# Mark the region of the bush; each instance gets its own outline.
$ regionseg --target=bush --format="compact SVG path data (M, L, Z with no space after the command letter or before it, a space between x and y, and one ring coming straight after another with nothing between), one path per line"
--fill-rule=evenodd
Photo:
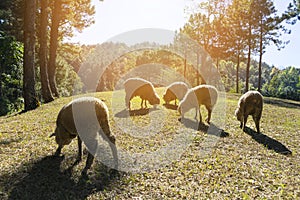
M0 61L0 100L1 98L0 107L0 115L5 115L14 112L19 111L22 107L23 102L22 95L22 84L23 62L23 45L19 42L16 41L14 37L8 36L1 32L0 33L0 56L1 54Z

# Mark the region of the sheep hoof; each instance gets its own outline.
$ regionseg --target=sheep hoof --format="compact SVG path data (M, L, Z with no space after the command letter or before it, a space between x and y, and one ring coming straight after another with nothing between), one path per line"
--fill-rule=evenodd
M59 149L55 151L57 152L54 153L54 156L59 157L61 153L61 151Z
M82 171L81 175L82 179L87 180L89 179L86 171Z
M178 118L178 121L181 122L182 120L182 118Z
M81 162L82 158L81 157L77 157L76 161L75 162L76 164L77 162L77 164Z
M109 173L111 177L113 177L117 175L118 175L119 171L118 173L118 170L114 169L109 169Z
M88 169L84 168L81 173L82 177L86 177L87 179L87 170Z

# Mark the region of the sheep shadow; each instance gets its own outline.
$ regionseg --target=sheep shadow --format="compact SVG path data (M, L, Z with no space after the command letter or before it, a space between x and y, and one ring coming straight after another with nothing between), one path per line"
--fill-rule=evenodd
M146 115L153 111L158 110L157 108L143 108L139 109L133 110L124 109L121 111L115 114L114 116L120 118L126 118L130 116L141 116Z
M202 123L201 123L198 121L193 120L185 118L184 118L179 121L187 128L190 128L199 131L201 131L209 135L213 135L219 137L228 137L229 135L229 133L224 131L225 130L221 129L215 125L216 124L210 123L209 125Z
M18 139L4 139L0 141L0 145L10 145L12 143L18 143L22 141L24 139L20 138L16 138Z
M164 107L168 109L175 110L177 110L178 106L177 105L169 104L165 104L167 103L163 104Z
M274 99L269 97L265 97L267 98L264 98L264 103L269 104L276 106L290 108L298 108L300 107L300 103L296 101L289 100L283 99Z
M96 180L88 180L87 177L83 176L76 177L72 176L72 171L73 167L77 164L76 162L70 167L65 170L61 170L61 164L65 156L47 156L33 164L31 168L28 168L28 171L24 173L24 170L20 170L19 174L9 175L12 177L24 177L17 180L13 180L9 181L6 185L13 184L9 187L14 189L9 193L8 199L85 199L91 194L98 191L101 191L116 179L118 175L114 172L110 173L100 171L101 176L105 175L105 177L100 177ZM17 183L14 186L13 183Z
M244 132L248 134L250 136L257 142L263 145L269 149L274 151L277 153L284 155L289 155L293 153L284 145L278 141L262 133L258 133L251 129L252 128L246 127L245 126Z

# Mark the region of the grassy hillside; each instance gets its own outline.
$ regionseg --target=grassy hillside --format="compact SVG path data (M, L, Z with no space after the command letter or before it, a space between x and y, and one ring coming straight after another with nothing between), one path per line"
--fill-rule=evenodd
M129 199L136 197L143 199L249 199L293 199L300 198L299 179L300 155L300 103L271 98L266 98L261 123L261 134L256 134L253 121L249 118L245 133L239 128L239 124L233 115L239 96L227 93L226 108L226 124L221 135L208 134L205 127L198 131L190 127L185 127L195 134L190 146L186 148L181 157L161 168L146 172L139 173L125 172L113 172L99 162L95 162L88 174L88 179L81 177L81 171L85 164L86 152L82 162L78 165L73 165L77 154L77 142L74 141L63 149L64 157L56 157L52 156L57 147L54 139L48 136L54 131L56 117L61 107L72 99L71 97L58 99L33 111L18 115L0 118L0 199L104 199L108 198ZM179 116L176 110L170 109L160 106L156 109L150 109L149 113L140 111L128 116L124 106L123 92L104 92L95 94L99 99L104 99L109 108L112 132L116 135L118 147L130 152L147 152L157 150L161 147L169 144L185 125L176 120ZM156 134L141 132L142 137L132 137L136 134L131 130L124 132L120 124L125 118L130 118L133 124L141 130L148 125L153 126L153 120L163 121ZM209 137L217 142L213 149L204 145L208 145L202 141ZM135 98L133 108L139 108L139 99ZM204 156L202 152L208 149L209 153ZM211 117L217 119L216 112ZM159 89L160 97L163 89ZM152 136L147 138L145 134Z

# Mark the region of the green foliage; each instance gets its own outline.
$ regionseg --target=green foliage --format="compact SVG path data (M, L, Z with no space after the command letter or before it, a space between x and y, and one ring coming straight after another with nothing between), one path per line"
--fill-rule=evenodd
M276 70L276 72L272 77L272 78L269 83L264 85L262 90L263 94L267 96L271 96L288 99L296 100L300 100L300 69L298 69L293 67L289 67L283 70Z
M20 110L23 102L22 97L22 66L23 62L22 58L23 54L23 45L15 40L14 37L8 36L0 32L0 97L1 101L0 102L0 115L3 115Z
M24 9L24 5L25 1L21 0L1 0L0 3L0 30L5 32L8 35L14 36L15 37L17 41L23 41L23 27Z
M229 61L221 60L219 63L219 72L221 75L222 80L225 87L225 90L228 91L234 92L235 91L236 77L236 72L235 74L236 67L236 63ZM250 72L250 77L249 82L251 91L252 90L256 90L258 86L258 62L254 60L251 61ZM267 64L263 62L262 69L262 83L265 84L269 82L270 82L272 76L271 75L272 68ZM243 62L240 63L239 76L239 91L244 91L244 87L246 86L242 83L245 83L245 79L246 64Z
M63 37L71 37L73 36L75 31L81 32L84 28L88 27L94 23L95 6L93 5L91 0L79 0L75 1L71 0L64 0L60 2L62 2L61 19L61 24L60 29L62 38ZM54 1L49 1L52 2Z
M82 60L81 53L82 50L80 46L75 44L64 43L58 50L58 56L56 60L57 71L56 72L56 77L57 87L60 95L63 96L68 96L75 95L82 92L83 86L83 84L81 80L75 71L76 69L78 70L81 60Z
M78 94L82 91L83 85L80 79L76 73L73 69L63 58L59 57L57 59L57 66L56 79L58 90L61 96L69 96Z
M300 0L291 0L293 1L289 4L288 8L283 15L283 18L287 20L287 23L292 24L292 25L296 23L299 19L300 21Z

